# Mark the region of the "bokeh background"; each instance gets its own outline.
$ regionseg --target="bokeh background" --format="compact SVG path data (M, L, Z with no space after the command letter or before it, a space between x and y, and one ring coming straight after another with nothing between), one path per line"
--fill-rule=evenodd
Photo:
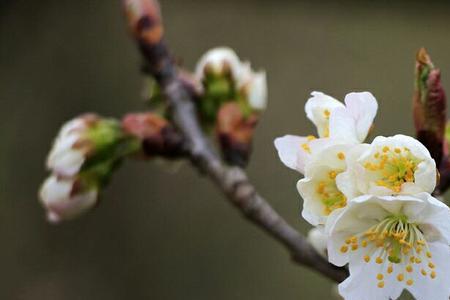
M70 0L1 0L0 8L0 299L41 300L74 299L330 299L332 283L311 271L292 264L285 250L258 229L244 221L209 181L201 177L186 164L179 167L177 172L158 163L127 162L118 172L104 194L101 206L81 219L55 227L47 224L36 196L40 184L45 177L44 161L52 139L63 121L83 112L90 111L117 118L127 112L146 109L141 98L142 79L138 71L140 58L126 32L118 1ZM309 227L299 217L301 203L294 186L299 176L281 165L272 145L274 137L287 133L306 134L313 130L302 110L310 91L319 90L341 98L349 91L369 90L378 98L380 105L374 134L390 135L397 133L413 134L410 110L413 85L414 56L419 47L426 46L435 62L443 71L443 83L450 90L450 6L444 2L416 1L252 1L162 0L168 40L175 54L191 69L204 51L213 46L226 45L235 48L241 57L250 59L256 68L265 68L268 73L270 104L257 131L253 158L247 171L259 190L282 215L299 230L306 233Z

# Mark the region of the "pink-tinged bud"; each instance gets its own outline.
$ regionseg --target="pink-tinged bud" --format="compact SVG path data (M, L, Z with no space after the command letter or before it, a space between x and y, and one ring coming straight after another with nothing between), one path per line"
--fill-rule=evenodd
M145 113L136 113L128 114L123 118L122 125L123 129L126 133L139 139L142 144L142 150L145 157L162 156L166 158L177 158L184 154L184 143L181 136L167 120L151 112Z
M98 191L96 187L83 187L79 180L75 178L59 178L53 175L46 180L42 186L39 194L41 202L45 209L46 209L48 222L55 224L67 220L75 218L94 207L97 202Z
M47 167L55 173L61 176L72 176L79 172L80 169L89 153L94 149L94 143L88 138L88 132L91 127L98 122L99 118L95 115L91 114L86 114L67 122L61 129L55 140L52 148L47 159Z
M424 48L419 50L416 59L416 75L414 97L413 104L414 122L418 139L427 147L436 162L438 167L442 161L443 153L445 128L446 124L446 95L441 83L440 70L434 67L429 56Z
M158 43L161 41L163 34L163 28L161 24L161 15L158 1L154 0L122 0L125 14L130 30L134 37L142 43L153 45Z
M258 121L258 116L256 113L252 113L247 117L242 110L242 108L237 102L230 102L221 106L218 114L216 126L216 132L222 151L225 160L230 164L244 167L247 163L251 153L254 130Z

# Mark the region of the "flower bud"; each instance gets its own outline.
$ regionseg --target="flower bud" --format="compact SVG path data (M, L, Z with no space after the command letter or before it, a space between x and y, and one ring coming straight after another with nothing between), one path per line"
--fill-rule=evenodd
M125 133L118 122L112 119L104 119L92 114L86 114L66 123L60 131L47 160L47 165L52 174L44 183L39 194L41 202L46 209L49 221L55 223L76 217L90 208L97 202L99 190L107 184L114 170L125 157L133 154L140 150L140 146L136 138Z
M208 76L225 77L231 75L233 81L240 81L241 71L241 63L238 57L235 52L231 49L226 47L218 47L220 48L215 48L208 51L203 55L196 66L195 75L198 80L202 81Z
M429 56L424 48L419 50L416 59L416 80L413 104L414 112L414 121L416 129L416 133L418 138L429 150L438 167L443 157L444 136L446 123L446 98L444 90L441 84L440 74L440 70L434 67Z
M216 134L221 147L224 158L227 162L233 165L237 165L243 167L247 164L251 152L254 129L258 121L258 116L256 113L252 113L247 117L239 104L235 102L223 104L219 111L216 126Z
M167 120L151 112L145 113L134 113L126 115L123 120L122 123L123 128L126 133L137 138L141 141L143 154L147 157L162 156L166 158L176 158L181 156L184 152L184 141L180 134L175 129Z
M94 206L97 202L98 190L96 186L85 187L78 178L59 178L52 174L44 183L39 193L41 202L47 212L47 218L50 223L58 223L62 221L72 219L82 214Z
M325 233L323 228L314 227L316 228L313 228L308 232L307 239L316 251L325 258L327 258L327 253L326 255L327 249L327 237Z
M202 57L197 65L195 75L197 79L203 85L202 94L199 98L198 108L199 114L204 125L209 126L215 123L219 111L224 103L233 102L239 103L245 116L249 116L254 112L259 112L265 109L267 102L267 89L266 76L265 72L254 72L251 67L249 62L241 62L235 52L229 48L215 48L210 50Z
M119 125L116 121L109 119L103 119L96 115L92 114L85 114L66 123L61 129L54 143L47 160L47 167L54 173L60 176L67 177L73 176L79 173L88 160L95 161L105 156L108 156L108 152L114 152L119 143L125 138ZM114 157L115 153L109 153Z
M128 24L131 31L135 38L143 43L146 43L151 45L159 42L163 35L163 28L161 24L161 16L159 4L156 0L123 0L123 5Z

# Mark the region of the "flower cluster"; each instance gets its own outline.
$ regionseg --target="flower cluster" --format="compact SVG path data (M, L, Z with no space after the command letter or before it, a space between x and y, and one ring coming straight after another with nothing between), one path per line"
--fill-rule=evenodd
M339 294L347 300L397 299L405 288L418 299L449 299L450 293L450 209L443 203L432 196L437 180L436 164L426 147L414 138L402 135L387 137L378 136L369 144L364 142L371 128L378 106L375 98L368 92L347 94L344 104L322 93L314 92L305 105L306 116L317 126L318 136L300 136L287 135L276 139L275 143L281 162L305 176L298 181L297 188L303 200L302 217L315 227L309 239L316 239L314 246L322 253L326 253L329 261L338 266L348 265L350 276L339 285Z
M52 223L58 223L64 220L73 219L91 208L97 203L100 189L109 179L114 169L125 155L135 151L140 147L135 138L124 134L119 122L111 119L104 119L92 114L86 114L67 122L61 129L54 143L47 160L47 167L52 173L45 181L40 190L40 199L47 212L47 220Z

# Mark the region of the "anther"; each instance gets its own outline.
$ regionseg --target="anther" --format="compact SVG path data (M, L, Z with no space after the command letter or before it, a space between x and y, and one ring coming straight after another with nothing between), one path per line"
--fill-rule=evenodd
M343 245L340 249L340 250L342 253L346 253L348 251L348 247L345 245Z
M406 282L407 285L409 286L413 285L413 280L412 279L408 279Z
M338 152L337 155L338 159L343 160L345 159L345 154L342 152Z
M367 255L364 256L364 260L367 264L370 260L370 257Z
M413 269L411 265L407 265L406 267L406 271L410 273L414 270Z
M397 275L397 280L401 282L402 281L404 280L404 275L401 273Z
M434 271L433 270L430 274L430 276L432 279L436 278L436 272Z
M393 272L393 268L392 264L390 264L387 269L387 273L390 274Z
M384 286L384 281L380 281L379 283L378 281L377 287L379 288L383 288Z
M383 263L383 259L381 257L377 257L375 261L376 261L377 264L382 264Z
M378 273L376 277L378 281L379 280L383 280L384 278L383 274L379 273Z

